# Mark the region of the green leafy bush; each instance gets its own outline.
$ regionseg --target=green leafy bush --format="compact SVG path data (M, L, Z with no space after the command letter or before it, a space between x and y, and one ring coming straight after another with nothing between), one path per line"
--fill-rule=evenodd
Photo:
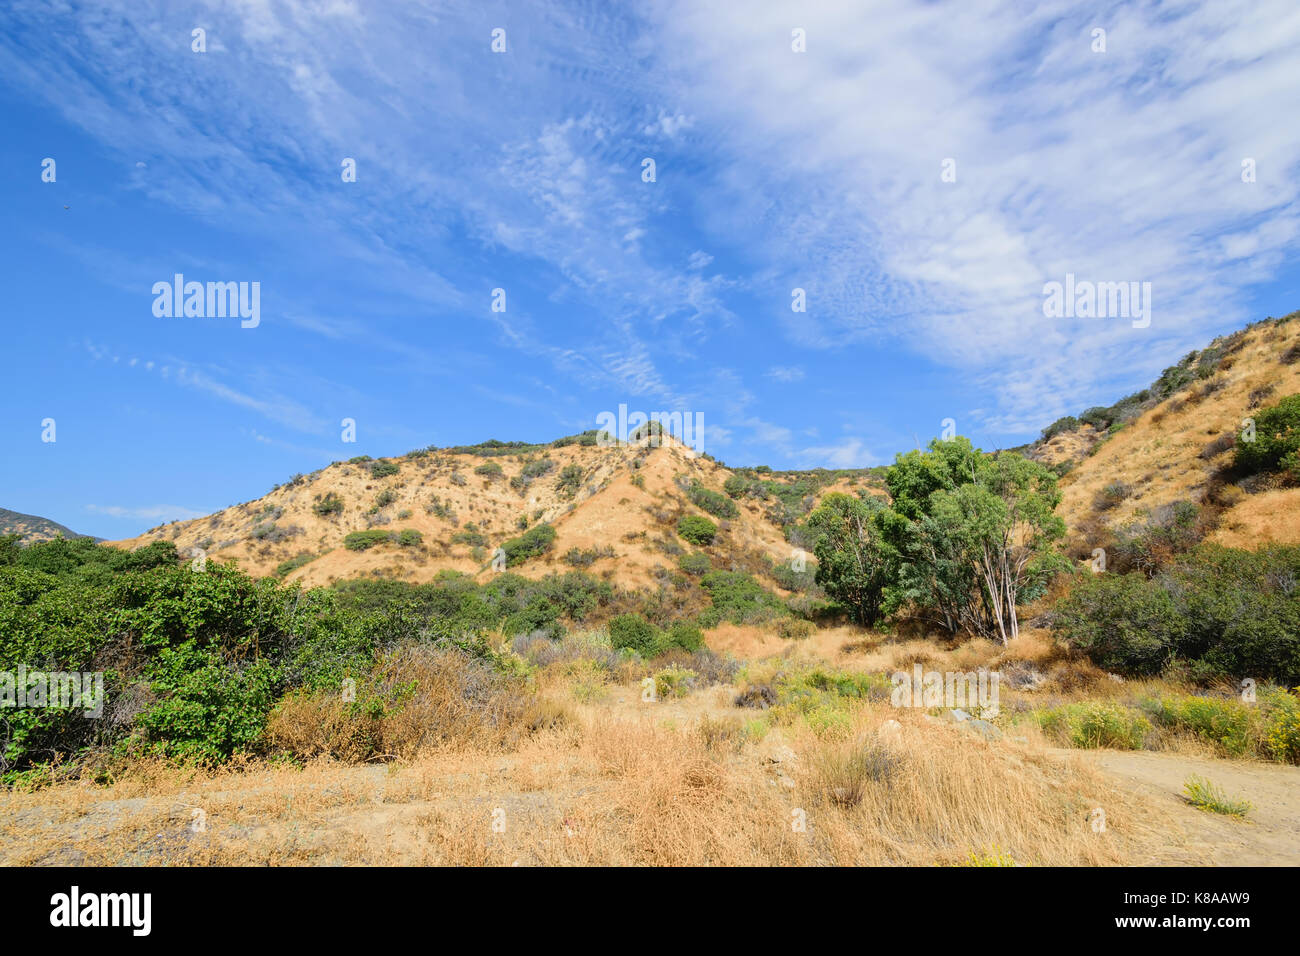
M717 525L700 515L683 515L677 522L677 533L685 540L698 546L707 546L713 542L717 533Z
M570 464L561 469L556 484L557 491L567 497L571 497L579 490L584 473L582 467L576 464Z
M496 462L486 462L474 468L474 473L492 480L501 478L504 474L502 466Z
M680 649L692 653L704 647L704 638L700 628L688 622L676 622L668 627L663 633L659 645L659 650Z
M1207 681L1220 677L1270 679L1292 685L1300 679L1300 546L1273 546L1254 552L1202 544L1150 580L1138 574L1097 574L1084 579L1056 606L1054 625L1065 644L1081 650L1102 667L1128 674L1153 675L1175 660L1186 662L1194 678Z
M790 612L777 596L766 590L750 575L743 572L715 570L707 573L701 578L701 585L710 598L711 606L699 615L699 623L705 627L715 627L724 620L739 625L760 623L773 618L788 616Z
M378 479L398 474L400 470L400 466L396 462L382 461L376 461L370 466L371 477Z
M1255 414L1255 441L1238 441L1235 447L1235 463L1237 468L1248 473L1282 471L1300 481L1300 394L1284 397L1276 404Z
M643 657L652 657L658 648L659 632L657 628L638 614L622 614L611 619L608 624L611 646L616 650L626 649L635 651Z
M344 545L348 550L363 551L375 546L390 542L393 538L393 533L378 529L352 532L345 536Z
M736 517L739 513L738 509L732 500L725 495L707 488L697 482L693 482L688 491L688 497L694 504L710 514L722 519L728 519Z
M546 523L537 525L518 537L506 541L502 546L505 553L507 567L514 566L531 558L539 556L550 550L556 537L556 532L552 526Z
M1042 431L1042 439L1049 440L1059 434L1076 431L1080 427L1081 423L1079 419L1073 416L1065 416L1058 419Z

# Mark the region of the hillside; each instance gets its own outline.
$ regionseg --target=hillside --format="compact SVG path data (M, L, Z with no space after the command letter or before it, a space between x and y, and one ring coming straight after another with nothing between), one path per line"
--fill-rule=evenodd
M51 540L58 537L71 538L85 537L58 523L43 517L25 514L6 509L0 509L0 536L18 533L22 544Z
M396 459L358 459L335 463L311 475L297 476L260 499L231 507L204 518L172 523L115 544L132 549L156 540L172 540L186 557L201 548L212 560L237 561L242 569L261 575L276 573L310 587L370 574L426 582L445 569L477 576L491 575L491 554L502 544L541 524L553 526L557 537L547 553L511 568L529 577L580 568L625 587L646 587L690 547L675 534L676 521L684 514L707 514L691 501L690 488L703 488L719 496L732 471L666 437L660 447L600 446L571 439L531 446L490 443L469 448L421 450ZM734 517L710 516L720 528L709 550L714 567L764 573L774 563L789 562L793 548L784 536L781 498L769 495L733 501ZM864 473L762 474L767 486L815 493L797 494L796 517L829 490L880 489L880 480ZM393 532L394 539L357 551L344 545L348 534L367 531ZM329 511L331 499L341 503L340 511Z
M311 587L360 576L389 576L421 583L448 569L478 576L490 574L492 552L530 527L549 524L557 534L549 552L512 568L531 577L578 567L625 587L649 587L690 548L674 532L679 516L706 512L691 500L691 487L728 495L736 514L718 518L719 536L708 550L713 567L763 574L788 561L799 538L786 532L829 491L883 495L883 482L871 469L780 473L765 469L731 469L666 437L661 447L597 446L587 435L540 445L492 442L470 447L419 450L393 459L353 458L291 480L265 496L199 519L170 523L116 544L131 549L156 540L172 540L186 556L201 548L212 560L234 561L254 575L278 574ZM1083 558L1111 531L1181 500L1204 508L1209 539L1236 546L1300 542L1300 488L1274 487L1258 479L1234 482L1228 467L1236 434L1252 411L1300 389L1300 322L1288 315L1223 336L1166 370L1147 390L1054 423L1037 442L1017 450L1061 472L1062 505L1075 557ZM392 539L356 551L344 544L349 533L391 532Z
M1077 428L1068 419L1048 427L1047 436L1022 451L1063 471L1061 512L1083 557L1105 532L1148 517L1158 509L1185 500L1201 508L1208 539L1229 546L1255 548L1265 543L1300 544L1300 489L1258 476L1244 478L1231 473L1232 452L1247 419L1284 396L1300 393L1300 312L1283 318L1264 321L1220 338L1167 369L1153 385L1106 408L1090 409L1079 416Z

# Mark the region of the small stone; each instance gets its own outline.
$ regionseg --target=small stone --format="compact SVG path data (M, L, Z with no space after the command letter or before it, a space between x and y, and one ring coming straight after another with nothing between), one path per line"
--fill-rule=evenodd
M972 719L965 725L975 731L988 740L1000 740L1004 734L994 725L987 721L979 719Z

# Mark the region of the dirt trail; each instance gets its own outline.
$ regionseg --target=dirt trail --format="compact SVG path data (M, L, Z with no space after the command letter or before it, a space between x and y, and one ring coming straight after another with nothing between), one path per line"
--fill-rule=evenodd
M1250 762L1209 759L1149 752L1059 750L1055 753L1078 756L1129 785L1133 791L1154 800L1185 828L1188 838L1185 846L1171 847L1149 862L1153 864L1186 864L1194 861L1190 854L1210 859L1214 865L1261 866L1300 866L1300 768ZM1245 822L1194 808L1181 797L1186 779L1194 775L1205 778L1232 797L1246 799L1254 805Z

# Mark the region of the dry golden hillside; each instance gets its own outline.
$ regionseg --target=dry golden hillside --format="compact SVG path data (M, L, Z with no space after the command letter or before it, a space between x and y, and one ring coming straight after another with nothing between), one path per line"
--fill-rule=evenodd
M517 566L519 573L534 577L579 566L622 587L639 588L654 584L656 569L674 564L683 544L673 530L682 513L702 513L685 491L693 482L719 493L733 471L667 437L659 447L585 445L577 442L514 448L432 449L393 459L341 461L280 487L265 496L200 519L171 523L117 544L131 549L157 540L172 540L186 556L200 548L211 560L234 561L253 574L279 573L310 587L361 576L386 576L422 583L447 568L477 576L488 575L494 549L541 522L555 527L556 539L548 553ZM1218 521L1209 538L1238 547L1300 542L1300 490L1254 482L1235 485L1228 470L1233 442L1245 419L1259 408L1300 390L1300 322L1290 318L1263 322L1218 339L1169 370L1177 387L1157 384L1114 426L1069 428L1024 449L1031 458L1068 470L1063 479L1061 509L1078 553L1100 534L1182 499L1210 506ZM792 556L773 498L744 494L735 500L739 515L719 522L721 532L710 551L716 566L759 572ZM763 473L762 479L799 490L802 513L828 492L884 495L880 480L867 472L820 472L810 484L805 473ZM372 529L419 532L419 543L388 542L360 551L344 547L347 534ZM322 514L318 506L331 495L342 501L342 512ZM396 466L398 473L376 478L371 469L381 461Z
M676 520L684 513L704 514L685 493L693 481L719 493L732 471L667 437L659 447L581 445L535 446L519 453L486 455L473 452L434 450L392 459L339 462L280 487L263 497L198 519L175 522L114 544L131 549L159 540L172 540L186 557L199 548L213 561L235 561L248 572L265 576L293 558L304 562L285 576L310 587L370 574L423 583L445 568L477 576L490 575L492 551L530 526L553 525L557 538L547 554L512 568L530 577L569 570L575 565L626 588L651 585L654 568L673 565L683 544L675 535ZM770 562L789 561L792 550L779 525L766 511L771 504L748 497L735 501L739 514L717 522L721 531L711 550L717 566L760 571ZM420 532L420 544L404 546L395 541L357 552L343 546L348 533L371 529ZM823 486L816 497L833 490L853 492L862 480L850 477ZM331 494L342 501L342 513L320 514L318 506ZM375 478L371 469L379 460L398 466L397 474ZM547 460L550 470L528 480L524 470ZM564 559L574 551L584 552L575 563Z
M1233 444L1239 439L1245 420L1286 395L1300 393L1300 321L1290 317L1258 324L1216 340L1204 350L1184 360L1186 367L1196 371L1203 356L1206 360L1205 370L1108 436L1087 426L1037 444L1031 454L1050 464L1068 460L1076 463L1061 481L1063 499L1059 510L1072 532L1081 535L1098 526L1119 527L1160 507L1182 500L1211 505L1219 522L1208 538L1230 546L1253 548L1266 543L1300 543L1300 489L1275 487L1257 480L1236 484L1230 470Z

